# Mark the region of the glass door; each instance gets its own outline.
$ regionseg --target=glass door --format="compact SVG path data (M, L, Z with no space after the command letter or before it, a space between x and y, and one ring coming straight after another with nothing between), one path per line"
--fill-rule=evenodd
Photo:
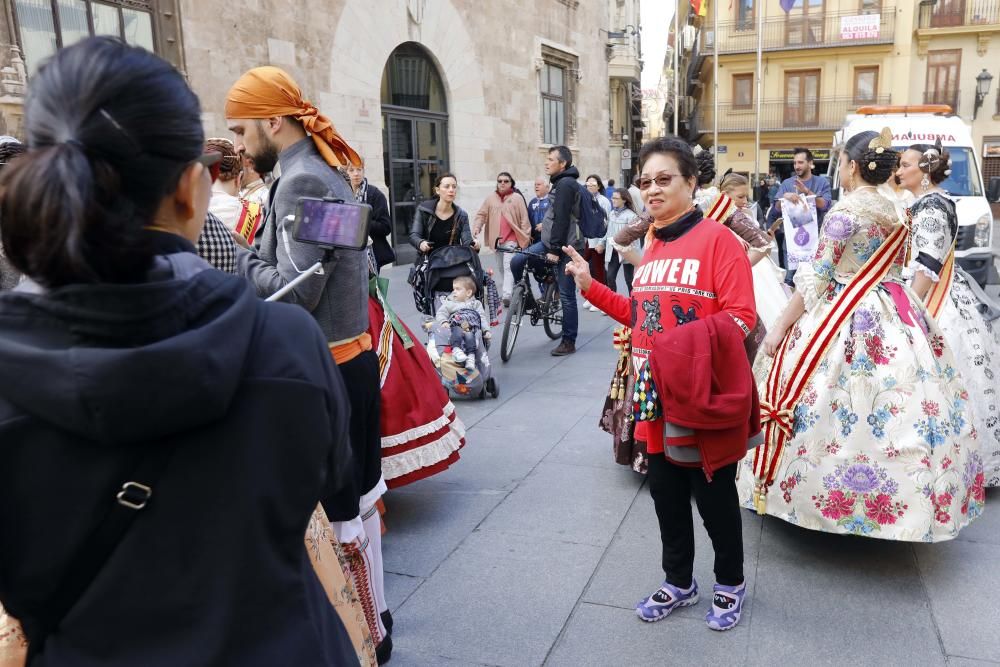
M383 114L383 144L385 151L385 180L390 190L390 203L393 220L393 242L399 263L412 262L416 255L416 249L409 244L409 231L420 203L434 196L434 185L438 176L447 169L446 132L446 121L442 118L431 118L414 115L388 112Z

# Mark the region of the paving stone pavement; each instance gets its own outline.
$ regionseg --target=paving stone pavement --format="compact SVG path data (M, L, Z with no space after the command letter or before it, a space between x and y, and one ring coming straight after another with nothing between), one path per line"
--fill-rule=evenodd
M388 531L384 540L387 597L395 619L393 666L663 665L672 662L720 665L1000 665L1000 492L990 490L985 514L951 543L915 545L816 533L747 512L743 514L749 601L741 625L727 633L712 632L703 622L711 598L656 624L645 624L635 617L632 606L660 583L658 527L643 477L612 462L610 437L596 426L617 354L610 346L611 320L601 314L581 311L576 355L551 358L551 343L539 326L522 330L511 362L501 364L497 345L492 352L501 395L498 399L454 401L469 432L461 460L445 473L389 493L386 497ZM407 266L385 272L391 280L390 302L411 328L419 322L406 279ZM696 577L707 587L713 582L710 541L697 519Z

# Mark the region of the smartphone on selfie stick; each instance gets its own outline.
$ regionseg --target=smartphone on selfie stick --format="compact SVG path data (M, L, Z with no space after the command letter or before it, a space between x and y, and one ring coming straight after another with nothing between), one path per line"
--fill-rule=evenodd
M336 249L363 250L367 247L371 207L366 204L345 201L341 199L302 197L297 202L295 216L286 216L286 221L292 222L292 235L295 241L315 245L325 249L322 259L304 271L296 278L265 300L278 301L311 276L323 274L323 266L332 260L332 254ZM286 251L290 256L287 225L282 231Z

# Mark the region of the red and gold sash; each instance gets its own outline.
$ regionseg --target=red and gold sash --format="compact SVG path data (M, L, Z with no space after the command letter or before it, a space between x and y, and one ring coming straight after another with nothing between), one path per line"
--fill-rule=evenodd
M938 276L939 280L933 284L925 299L925 303L927 310L936 320L949 294L954 277L955 251L955 243L954 242L951 250Z
M252 244L262 218L263 207L259 203L247 200L242 201L242 209L235 227L235 231L246 239L248 243Z
M727 194L723 192L709 205L708 210L705 214L705 217L723 223L736 211L736 206L732 199Z
M793 367L785 385L780 385L785 356L791 337L791 329L786 334L777 353L767 380L764 397L761 401L761 422L764 429L764 442L756 448L753 461L755 479L754 504L758 514L766 514L766 497L775 478L785 445L792 435L795 408L809 381L833 343L840 329L854 313L866 295L884 279L903 247L909 232L908 226L900 224L892 232L834 300L832 309L816 331L805 343L805 347Z

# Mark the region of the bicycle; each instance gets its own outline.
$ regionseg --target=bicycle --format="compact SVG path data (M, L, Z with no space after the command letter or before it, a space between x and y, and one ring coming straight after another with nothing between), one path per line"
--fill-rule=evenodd
M528 313L531 326L536 326L541 320L546 335L554 341L562 337L562 307L555 268L557 264L550 261L545 255L527 252L519 249L514 250L497 247L498 252L526 255L544 261L542 268L527 266L522 278L514 286L505 318L501 341L501 360L506 363L511 357L524 315ZM542 288L542 297L538 299L531 298L533 302L529 310L528 298L531 293L528 268Z

